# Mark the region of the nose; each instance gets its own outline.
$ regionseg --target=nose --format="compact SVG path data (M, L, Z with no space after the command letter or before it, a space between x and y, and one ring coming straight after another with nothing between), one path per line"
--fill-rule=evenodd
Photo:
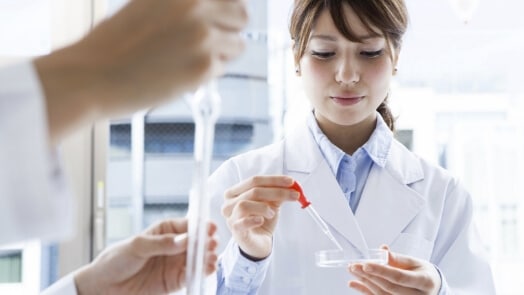
M338 84L352 85L358 83L360 79L360 76L357 62L348 57L345 57L340 60L337 70L336 74L335 79Z

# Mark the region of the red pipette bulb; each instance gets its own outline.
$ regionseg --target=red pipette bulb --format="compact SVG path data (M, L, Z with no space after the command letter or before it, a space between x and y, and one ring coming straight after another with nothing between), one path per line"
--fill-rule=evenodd
M309 206L311 203L305 196L302 189L298 183L299 182L294 181L291 187L292 188L295 190L300 193L300 195L298 201L301 204L302 208L303 209Z

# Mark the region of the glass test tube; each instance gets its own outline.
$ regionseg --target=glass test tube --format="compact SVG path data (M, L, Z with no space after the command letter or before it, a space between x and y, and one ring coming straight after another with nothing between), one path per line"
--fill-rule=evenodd
M204 278L204 259L207 230L207 224L209 217L209 212L210 200L206 186L207 180L210 170L214 138L214 134L215 124L220 112L220 97L217 90L216 81L212 81L201 87L190 100L195 127L195 136L194 153L195 163L192 187L190 192L189 205L189 213L188 230L189 236L188 243L186 277L187 287L187 294L194 295L205 293Z

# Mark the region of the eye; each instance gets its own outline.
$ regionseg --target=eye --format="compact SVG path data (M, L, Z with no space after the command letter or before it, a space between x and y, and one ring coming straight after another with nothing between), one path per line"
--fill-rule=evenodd
M361 54L362 55L367 58L374 58L380 56L384 53L384 50L382 49L375 51L362 51Z
M319 52L311 50L311 55L320 59L327 59L335 55L335 52Z

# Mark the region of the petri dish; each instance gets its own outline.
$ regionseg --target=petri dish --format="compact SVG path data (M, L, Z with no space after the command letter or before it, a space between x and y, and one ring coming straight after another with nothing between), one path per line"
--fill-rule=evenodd
M334 249L336 250L324 250L315 252L315 257L317 266L322 267L348 267L349 264L354 263L367 263L369 262L381 264L388 264L388 254L387 250L381 249L368 249L368 258L361 254L357 254L353 251Z

